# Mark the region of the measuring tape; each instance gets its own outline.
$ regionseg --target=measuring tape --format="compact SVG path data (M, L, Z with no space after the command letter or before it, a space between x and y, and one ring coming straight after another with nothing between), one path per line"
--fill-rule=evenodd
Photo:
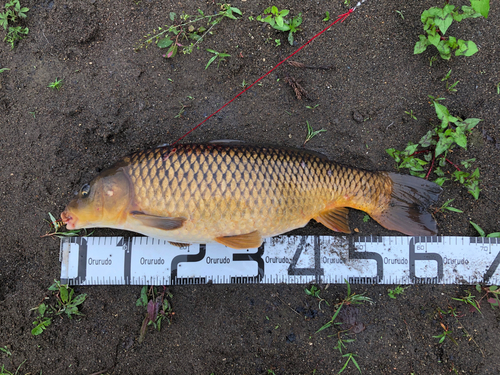
M257 249L236 250L220 244L191 245L180 248L165 241L147 237L83 237L62 239L60 248L61 282L73 285L164 285L258 283L287 283L291 284L322 283L343 283L380 284L500 284L500 239L475 237L423 237L279 236L268 239Z

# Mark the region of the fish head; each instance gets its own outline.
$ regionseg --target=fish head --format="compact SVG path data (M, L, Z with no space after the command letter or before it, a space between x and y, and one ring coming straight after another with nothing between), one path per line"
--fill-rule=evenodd
M92 227L114 227L126 220L127 210L130 204L131 198L131 184L128 176L122 167L113 167L104 171L92 181L88 184L83 185L75 198L69 203L61 214L61 218L68 230Z

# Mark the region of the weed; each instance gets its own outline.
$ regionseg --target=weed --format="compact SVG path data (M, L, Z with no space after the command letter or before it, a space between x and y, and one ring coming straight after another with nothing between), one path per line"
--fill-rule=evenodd
M56 78L55 81L50 83L50 84L46 87L59 90L62 87L63 81L58 78Z
M437 55L435 55L430 58L429 59L430 66L432 66L433 63L437 61L438 58Z
M29 11L29 8L23 7L20 6L19 0L12 0L5 4L5 12L0 12L0 25L3 26L4 30L8 29L7 33L4 39L4 41L11 45L11 49L14 49L15 42L23 39L23 35L27 35L29 31L28 27L16 26L9 26L10 23L14 23L14 24L27 17L26 13Z
M393 299L397 299L397 295L403 294L405 290L409 288L409 286L405 287L399 285L394 289L388 289L388 296Z
M455 310L457 309L456 307L454 308L450 306L448 306L448 310L445 311L438 307L438 310L439 314L443 314L447 315L449 314L453 316L453 317L457 317L458 315L457 311Z
M325 19L324 17L323 22L326 22L330 20L330 14L327 10L325 13Z
M453 200L454 202L454 198L448 200L439 208L434 212L444 212L444 210L446 210L459 213L463 213L463 211L453 207L449 206L449 205Z
M363 217L362 221L363 219L363 222L367 223L365 222L368 222L370 220L370 216L367 214L366 213Z
M451 298L454 300L463 302L466 304L470 305L476 309L481 315L483 313L481 312L479 302L475 300L475 296L471 295L470 291L466 291L468 295L460 298Z
M52 318L47 315L52 315L57 316L66 313L69 319L72 319L72 317L82 315L78 307L80 305L84 302L87 296L86 294L74 295L74 290L67 285L63 284L56 280L54 280L54 284L48 288L56 298L57 302L56 306L43 303L31 310L37 310L38 314L37 318L33 323L34 327L31 332L34 336L39 335L52 323Z
M289 14L289 10L285 9L279 11L276 6L272 6L265 9L264 14L257 17L257 20L262 22L267 23L272 27L277 30L285 32L289 31L288 38L289 44L293 46L294 39L293 34L300 31L299 26L301 25L302 21L301 13L290 20L284 18Z
M465 149L467 148L467 134L471 133L472 130L482 119L470 118L465 120L451 116L447 108L438 102L444 98L436 98L429 96L436 111L437 117L441 120L441 124L433 129L428 131L420 140L417 144L409 142L407 147L402 152L392 148L385 150L398 164L398 169L403 168L408 168L411 174L428 180L432 172L437 176L436 183L442 186L445 181L450 180L443 169L448 164L454 167L455 171L449 173L453 179L463 185L474 198L478 199L480 191L479 186L479 169L477 168L471 173L463 171L455 164L447 158L448 153L457 145ZM467 169L475 159L471 159L461 163ZM430 166L425 173L424 167L430 163ZM418 155L423 155L424 159L419 158Z
M10 70L9 68L1 68L0 71L0 73L4 73L2 72Z
M281 46L281 40L279 39L275 39L275 46L277 47Z
M446 75L441 81L446 81L446 90L451 93L453 92L457 92L457 88L456 90L455 87L459 82L458 80L452 84L450 85L448 81L449 76L450 77L452 69L450 69Z
M498 95L500 95L500 83L499 81L496 85L496 90Z
M185 109L191 107L191 105L185 105L180 102L178 103L182 106L181 107L178 113L174 118L183 118L183 115L185 111Z
M219 68L220 63L226 60L223 58L228 57L232 56L226 53L221 53L211 49L207 49L207 51L214 54L214 55L208 62L205 68L206 70L217 58L219 59L218 63L217 68Z
M199 49L198 43L202 42L207 34L212 34L212 28L218 24L225 18L236 20L236 15L242 15L242 12L237 8L233 7L228 4L220 4L221 10L213 15L205 15L202 10L198 9L198 15L189 15L184 13L179 16L179 23L160 27L143 37L147 39L135 48L136 52L142 48L148 46L154 41L158 48L168 48L167 53L163 56L167 58L174 58L178 51L178 47L182 47L183 54L189 54L193 51L195 47ZM169 17L172 22L175 22L177 16L175 12L170 12ZM196 27L193 25L202 21L206 21L206 27L202 26ZM180 43L184 40L191 41L189 45L185 46Z
M45 313L47 309L47 305L45 303L41 303L37 308L35 308L38 312L38 316L34 322L33 321L33 325L36 327L31 330L32 335L36 336L40 334L51 324L52 318L46 317L45 318Z
M470 222L470 223L477 231L481 237L487 237L500 238L500 232L496 232L486 235L485 231L477 224L471 221Z
M318 107L320 104L317 104L313 106L306 106L307 109L311 109L312 110Z
M50 212L48 214L50 219L49 223L50 225L50 231L40 237L55 237L59 238L80 236L82 229L74 230L69 230L65 232L61 232L60 229L65 225L61 219L56 219ZM84 229L84 236L91 236L93 233L93 231L87 235L86 229ZM34 118L35 116L33 111Z
M348 353L341 356L348 359L346 361L344 364L344 365L338 373L339 374L343 372L347 367L347 366L351 360L352 361L360 373L362 373L357 361L353 358L358 355L352 353Z
M403 11L400 11L396 10L395 12L400 15L403 20L405 19L403 13Z
M147 312L141 327L139 339L140 344L144 341L148 326L152 325L156 329L160 331L162 322L165 320L169 325L171 322L171 318L173 315L172 306L169 300L172 298L172 294L165 291L165 287L161 293L156 293L156 288L152 286L149 288L145 285L141 290L141 294L139 298L136 302L136 306L147 307Z
M7 346L3 346L5 347L0 347L0 352L5 353L9 358L12 354Z
M493 308L498 307L496 308L500 308L500 290L498 286L493 285L489 287L481 287L481 285L480 284L476 284L476 290L479 292L483 291L487 293L481 298L481 300L486 297L487 301L490 305Z
M409 110L411 111L405 111L405 113L409 115L413 120L417 120L416 116L413 114L413 110Z
M88 295L84 294L74 295L74 290L65 284L61 284L59 281L55 280L54 284L48 289L51 291L56 292L56 296L58 304L57 309L54 309L55 315L60 315L65 312L70 320L74 316L78 316L83 314L78 310L78 306L82 304Z
M244 78L241 85L242 88L246 88L244 87L248 86L248 84L245 80Z
M303 144L303 146L314 137L320 133L322 132L326 132L326 129L322 129L315 131L313 129L308 122L309 121L306 121L307 127L307 133L306 138Z
M446 326L441 322L440 324L443 330L443 333L439 335L432 337L440 339L439 340L439 344L443 343L444 341L447 337L452 341L458 346L458 344L456 340L452 337L452 331Z
M345 349L347 348L345 344L346 343L351 343L355 341L355 339L343 339L341 336L341 332L339 332L337 343L337 345L333 348L338 350L342 356L342 351L343 347Z
M0 375L16 375L18 374L21 367L27 360L24 360L17 368L15 372L16 373L9 372L11 371L5 370L3 363L0 370Z
M442 8L434 7L423 11L421 18L424 30L427 35L419 35L419 40L415 45L414 50L414 54L419 54L425 51L429 45L435 45L441 57L446 60L450 59L452 51L456 49L455 56L470 56L476 53L478 49L475 43L471 41L466 41L452 37L445 37L444 35L454 20L459 22L467 18L487 17L489 9L489 0L484 1L475 1L471 2L471 6L461 6L462 13L458 12L457 8L446 1L446 5Z
M348 6L349 8L351 4L351 0L344 0L344 5Z
M329 303L319 295L320 291L320 290L317 286L313 285L312 285L310 289L305 288L305 292L307 295L312 296L318 299L319 301L318 307L321 311L321 303L324 302L328 305L329 305Z
M338 307L333 316L331 320L324 325L319 329L315 332L317 333L325 329L330 327L335 324L341 324L339 323L334 323L335 320L340 312L341 308L345 305L363 304L363 303L367 302L371 304L373 303L372 299L363 295L365 293L361 294L351 293L351 287L349 282L345 278L344 280L347 286L347 296L344 300L334 306Z

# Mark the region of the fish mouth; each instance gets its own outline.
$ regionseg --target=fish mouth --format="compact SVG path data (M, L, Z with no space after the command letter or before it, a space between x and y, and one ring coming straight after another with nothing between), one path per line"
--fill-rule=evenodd
M66 210L61 213L61 218L63 222L68 230L71 230L76 228L76 223L78 219L72 215L71 214L68 210Z

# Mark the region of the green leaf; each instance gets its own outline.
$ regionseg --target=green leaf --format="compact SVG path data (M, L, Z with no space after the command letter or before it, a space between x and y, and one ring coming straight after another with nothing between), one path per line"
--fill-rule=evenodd
M275 19L277 26L282 27L283 27L284 21L283 22L283 17L281 16L277 16Z
M241 9L240 11L239 9L235 7L232 7L230 8L234 13L238 13L236 14L242 15Z
M419 35L419 39L421 39L417 42L416 43L414 47L414 54L419 54L425 51L426 50L428 45L430 44L427 38L423 35Z
M493 238L500 238L500 232L493 232L495 233L491 233L486 236L486 237ZM492 290L492 287L490 287L490 290ZM496 289L497 288L493 289L496 290Z
M72 304L73 306L77 306L83 303L85 300L87 296L87 294L80 294L73 299Z
M442 59L447 60L449 60L451 57L451 49L448 41L444 40L441 40L439 44L436 47Z
M477 231L481 237L485 237L485 233L483 229L478 225L475 223L471 221L470 222L470 223Z
M449 178L443 177L439 177L439 178L434 181L434 182L440 186L442 186L443 185L445 181L449 180Z
M433 130L429 130L420 140L419 143L422 147L426 148L430 146L432 143L432 139L436 132L435 129L431 129Z
M473 118L469 118L465 120L461 123L466 125L463 130L465 131L469 131L473 129L482 119Z
M143 307L147 306L148 302L147 291L148 291L148 287L146 286L144 286L141 290L140 298L136 301L136 306L143 306Z
M440 155L451 148L449 147L454 143L454 139L450 137L446 137L441 132L439 135L440 138L436 146L435 153L436 157Z
M63 304L67 303L68 301L68 288L63 285L61 285L61 287L59 291L60 293L60 297Z
M171 46L173 42L173 40L171 40L169 36L166 37L161 39L157 42L157 46L160 48L165 48Z
M490 7L490 1L488 0L471 0L471 5L474 10L475 11L479 13L487 19L488 15Z
M170 20L173 21L175 20L176 14L175 12L170 12L169 15Z
M293 46L293 44L294 40L292 31L290 31L288 36L288 40L289 44Z
M477 46L474 42L470 41L466 41L459 39L458 42L459 48L455 53L456 56L470 56L474 54L479 51L478 50Z

